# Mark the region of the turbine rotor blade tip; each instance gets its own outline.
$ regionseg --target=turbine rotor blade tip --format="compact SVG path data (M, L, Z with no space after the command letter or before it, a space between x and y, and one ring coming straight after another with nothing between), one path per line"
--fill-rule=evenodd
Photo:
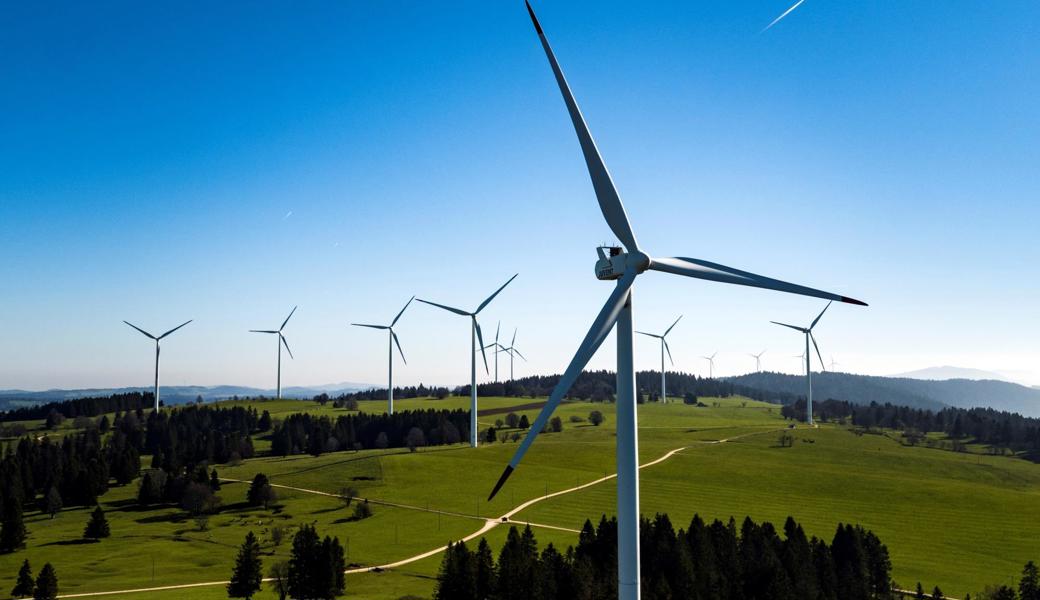
M525 0L525 3L531 19L538 35L543 35L543 32L538 20L531 6L529 1Z
M868 304L862 301L848 297L841 296L841 302L855 305L864 306L869 306Z
M488 498L489 503L493 499L503 486L511 474L514 470L513 466L507 465L504 470L498 481L494 487Z

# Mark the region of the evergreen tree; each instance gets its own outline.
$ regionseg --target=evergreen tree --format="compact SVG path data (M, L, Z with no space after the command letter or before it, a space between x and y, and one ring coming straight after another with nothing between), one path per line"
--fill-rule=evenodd
M47 512L52 519L63 507L61 495L56 486L52 485L45 496L43 504L44 512Z
M303 599L318 598L315 592L312 575L314 566L317 560L318 549L320 545L318 535L313 526L305 525L294 535L288 573L288 589L290 597Z
M18 573L15 586L11 592L12 596L21 598L31 596L34 591L34 582L29 561L25 559Z
M326 536L320 546L314 577L317 597L323 599L330 600L342 595L345 591L345 566L344 551L338 539L333 537Z
M438 578L438 585L434 595L434 600L484 600L476 595L476 581L474 563L472 555L468 550L464 542L449 543L440 570Z
M216 492L220 490L221 486L218 474L215 468L211 471L210 482L210 486L213 491Z
M33 600L56 600L58 592L58 580L53 566L48 561L41 570L36 579L33 594Z
M23 545L26 537L26 530L24 524L21 502L13 495L7 494L3 502L3 515L0 521L0 551L7 552L12 552Z
M110 531L109 524L101 507L98 505L92 513L84 532L83 537L89 539L96 539L105 538L110 536Z
M1020 600L1040 600L1040 570L1033 561L1029 561L1024 568L1018 591Z
M254 534L251 530L246 536L237 556L231 579L227 587L228 596L232 598L244 598L249 599L261 588L262 570L262 562L260 558L260 546Z
M931 594L932 600L944 600L945 596L939 587L935 586Z
M258 506L263 505L265 510L274 497L273 489L270 485L269 480L263 473L256 473L247 492L247 501L250 506Z
M484 538L481 538L475 556L475 573L474 577L476 594L478 599L490 598L493 594L496 574L493 554L490 546Z

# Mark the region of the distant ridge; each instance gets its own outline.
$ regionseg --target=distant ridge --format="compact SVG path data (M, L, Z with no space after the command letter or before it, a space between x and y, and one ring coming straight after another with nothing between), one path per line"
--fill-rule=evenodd
M136 387L67 389L53 389L42 391L31 391L14 389L0 390L0 411L20 406L78 398L106 396L134 392L152 392L152 386ZM233 397L274 396L276 390L230 385L219 385L215 386L162 386L160 391L163 402L170 404L182 404L195 401L200 395L205 401L221 400ZM312 386L297 386L283 388L282 394L283 398L308 399L323 393L333 396L343 393L350 393L378 387L371 384L349 382Z
M909 372L892 375L893 378L903 378L927 380L945 380L956 379L979 380L987 380L1015 382L1010 378L997 372L977 369L951 366L942 366L938 367L930 367Z
M964 408L983 407L1018 413L1025 416L1040 417L1040 389L1002 381L986 380L954 379L939 381L921 379L869 376L827 372L813 374L814 399L822 400L830 398L849 401L856 404L889 403L923 409L938 410L945 406ZM766 372L728 378L733 382L764 391L805 395L805 376Z

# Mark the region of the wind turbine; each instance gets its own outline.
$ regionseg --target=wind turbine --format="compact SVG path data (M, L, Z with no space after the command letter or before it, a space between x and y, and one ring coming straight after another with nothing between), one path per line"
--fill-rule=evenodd
M294 358L288 346L282 331L298 307L294 306L292 310L278 330L249 330L253 332L271 334L276 334L278 337L276 343L278 352L277 373L277 389L276 398L281 399L281 380L280 376L281 362L281 348L283 344L291 359Z
M155 367L154 390L154 410L158 412L160 395L159 380L160 346L160 341L177 330L192 322L192 319L168 331L157 337L136 326L126 320L122 321L147 337L155 341Z
M385 330L389 331L388 350L388 414L393 415L393 347L396 344L403 362L407 364L397 336L393 328L415 297L413 296L404 306L389 326L354 323L350 324L354 326L365 327L376 329Z
M640 595L638 444L633 351L632 290L636 278L648 269L712 281L763 288L859 304L865 303L838 295L784 282L698 259L686 258L652 258L643 252L638 244L619 196L556 59L530 4L525 0L529 14L555 76L579 141L601 211L609 227L625 246L626 253L620 248L597 248L599 256L595 269L597 279L616 281L616 285L540 413L492 490L489 500L497 494L516 467L582 370L616 324L617 328L617 424L616 428L618 505L618 599L637 600Z
M833 372L835 371L834 367L836 366L840 366L840 363L836 363L833 358L833 356L829 357L831 358L829 365L830 367L830 371Z
M681 315L663 334L659 335L638 331L636 333L659 339L661 343L661 386L662 390L661 399L662 404L667 402L666 389L666 380L664 359L666 350L670 362L674 367L674 362L670 353L670 349L667 344L666 337L683 316Z
M811 426L813 425L812 404L811 356L809 350L810 339L814 347L820 360L821 369L825 370L824 363L816 341L812 334L812 330L829 307L832 302L828 302L828 304L807 328L800 327L774 321L771 322L778 325L796 330L804 334L806 347L804 352L805 360L807 391L807 423Z
M767 351L764 350L757 354L749 354L749 356L754 357L756 362L756 372L761 372L761 366L760 359L763 354Z
M516 347L515 342L517 333L517 329L514 329L514 334L510 346L507 348L503 348L503 351L509 354L510 358L510 381L514 380L513 369L513 364L514 354L521 357L526 363L526 358L519 351Z
M438 307L461 316L467 316L471 318L471 398L470 439L471 447L477 447L478 443L477 426L477 393L476 370L476 353L478 348L483 356L486 372L489 372L483 342L481 330L477 316L504 288L519 275L515 274L510 279L479 305L475 311L469 312L421 299L416 300L430 305Z
M500 324L501 325L499 320L496 330L495 339L493 343L483 347L483 349L494 348L495 360L495 373L494 380L497 384L499 380L498 373L498 354L506 348L499 343Z
M709 379L713 379L714 358L718 354L716 352L709 356L703 356L701 357L709 362Z

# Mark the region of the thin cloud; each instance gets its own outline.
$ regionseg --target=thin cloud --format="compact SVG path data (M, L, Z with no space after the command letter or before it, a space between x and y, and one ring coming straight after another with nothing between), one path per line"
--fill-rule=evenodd
M283 221L289 218L294 213L291 210L287 212L283 218Z
M771 28L783 19L789 14L802 4L806 0L798 0L798 1L770 23L759 33L763 33Z

